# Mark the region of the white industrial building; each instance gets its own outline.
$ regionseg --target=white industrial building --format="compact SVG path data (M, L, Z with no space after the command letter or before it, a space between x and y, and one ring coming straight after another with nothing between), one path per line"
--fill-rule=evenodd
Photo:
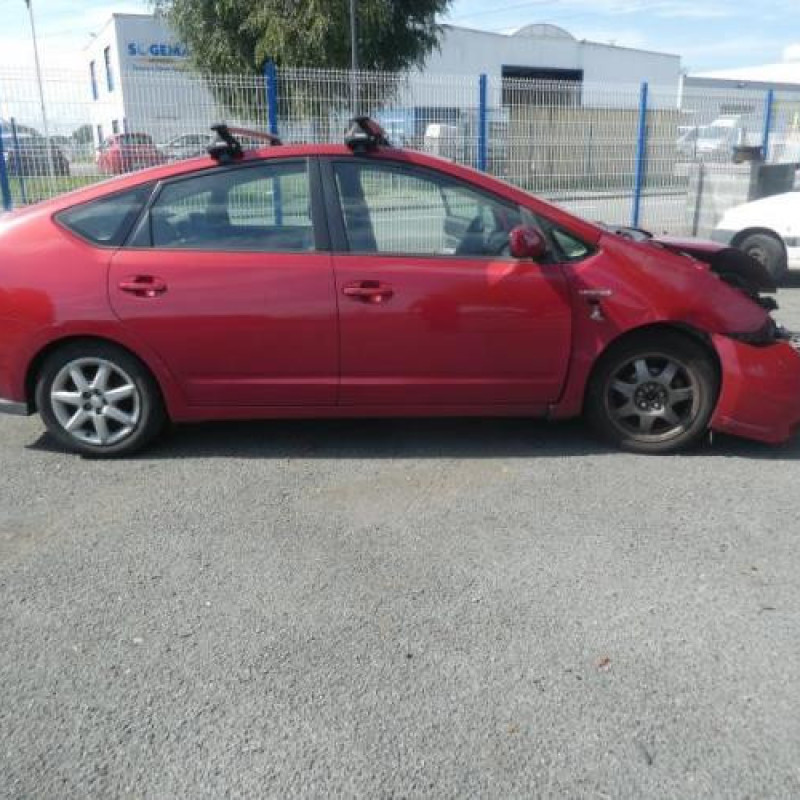
M511 34L494 33L444 24L440 49L432 53L426 62L425 74L443 74L462 75L485 73L491 78L523 78L568 81L607 88L636 85L646 81L655 87L677 90L681 74L680 56L648 51L577 39L564 29L551 24L531 24Z
M607 107L635 107L638 101L637 87L643 80L659 90L651 98L651 106L675 105L679 92L681 69L679 56L575 39L571 34L553 25L529 25L509 35L444 25L440 47L430 55L423 71L413 73L398 101L407 111L441 109L457 105L474 105L473 94L479 73L488 75L487 105L495 109L503 105L503 79L522 78L557 81L575 91L571 94L586 105L602 104ZM216 104L202 83L188 73L188 51L162 19L152 15L114 14L85 51L86 71L92 99L92 123L96 143L113 133L148 131L159 141L196 129ZM462 91L454 92L456 76L460 76ZM186 71L185 79L174 76Z
M91 120L96 144L115 133L148 131L160 140L185 132L185 109L208 107L214 101L199 82L187 76L185 80L175 77L189 68L188 51L162 19L153 15L135 14L114 14L84 51L87 77L92 100Z
M724 89L772 89L800 92L800 61L793 61L694 73L685 78L685 85L699 88Z

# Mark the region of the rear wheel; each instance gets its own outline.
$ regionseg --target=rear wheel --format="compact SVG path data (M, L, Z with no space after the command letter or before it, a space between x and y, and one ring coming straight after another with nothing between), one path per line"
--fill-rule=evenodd
M115 456L128 455L145 446L161 431L165 420L165 413L160 393L155 381L145 366L131 354L113 345L100 342L75 342L58 349L46 359L40 373L36 390L37 407L49 431L64 447L81 454L97 456Z
M703 346L680 334L658 332L636 336L619 344L601 359L591 380L587 396L586 413L593 426L603 438L626 450L649 454L671 453L690 447L698 442L706 432L718 393L718 379L712 359Z
M753 233L742 239L738 244L738 248L749 255L764 266L769 272L777 285L785 278L788 267L786 255L782 242L776 237L767 233Z

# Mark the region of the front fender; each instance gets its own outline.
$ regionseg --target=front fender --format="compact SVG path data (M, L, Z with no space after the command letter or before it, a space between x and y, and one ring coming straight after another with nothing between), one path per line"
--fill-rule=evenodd
M763 346L754 346L720 335L713 335L712 341L719 357L722 369L722 380L719 398L711 423L712 430L773 444L785 442L793 436L800 426L800 354L786 340Z
M770 320L767 312L743 293L714 275L707 265L650 244L631 241L619 237L605 236L597 253L585 260L565 267L572 295L573 323L572 351L567 378L560 397L550 408L550 416L556 419L581 414L587 385L597 360L617 341L635 332L657 327L681 331L707 339L713 335L758 332ZM601 314L593 314L597 305Z

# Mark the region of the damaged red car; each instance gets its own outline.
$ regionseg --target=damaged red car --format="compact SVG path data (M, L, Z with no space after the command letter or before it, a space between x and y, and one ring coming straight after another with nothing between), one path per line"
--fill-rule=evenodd
M167 421L307 417L496 415L562 418L584 415L605 440L640 453L667 453L690 447L712 430L772 443L787 441L800 425L800 357L798 340L774 322L771 276L749 256L717 244L653 238L643 232L595 225L482 173L421 153L391 148L378 126L364 118L355 121L344 145L284 146L272 139L261 149L244 152L233 130L217 125L219 140L204 157L143 170L12 213L0 221L0 411L40 415L53 437L67 449L97 456L125 455L153 441Z

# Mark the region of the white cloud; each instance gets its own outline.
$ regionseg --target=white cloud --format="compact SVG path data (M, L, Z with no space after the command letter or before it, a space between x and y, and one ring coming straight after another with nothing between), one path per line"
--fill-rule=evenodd
M782 60L786 62L791 62L800 61L800 42L796 42L788 45L783 49Z
M694 0L562 0L561 7L592 14L623 15L644 14L663 18L680 19L719 19L737 16L740 12L729 3L709 0L699 3Z

